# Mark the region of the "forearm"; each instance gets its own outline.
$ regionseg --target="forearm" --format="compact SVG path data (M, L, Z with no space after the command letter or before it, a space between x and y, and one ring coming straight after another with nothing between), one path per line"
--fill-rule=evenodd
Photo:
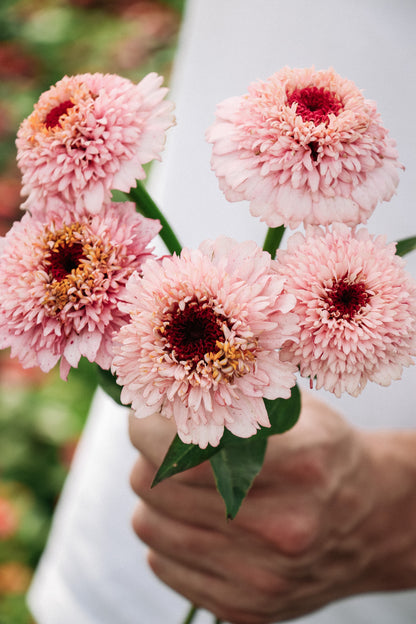
M361 535L361 539L368 556L368 563L363 567L364 574L360 581L362 585L357 591L380 591L416 588L416 432L401 431L363 433L363 440L368 450L375 482L368 482L368 495L372 500L371 512L358 529Z

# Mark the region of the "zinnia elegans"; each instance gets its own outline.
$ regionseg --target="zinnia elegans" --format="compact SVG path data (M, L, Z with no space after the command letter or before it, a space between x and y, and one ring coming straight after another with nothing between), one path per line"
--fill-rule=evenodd
M180 438L186 443L193 443L202 447L218 445L225 427L238 437L249 437L257 432L259 425L270 426L263 398L290 397L290 389L295 383L295 365L281 362L277 349L297 331L296 318L290 311L296 299L284 293L284 280L275 273L274 261L253 242L239 243L227 238L220 238L215 241L206 241L196 250L183 250L181 256L165 257L161 262L149 260L143 267L143 276L133 275L128 282L126 303L120 307L130 314L130 322L122 328L115 338L113 369L118 377L118 383L123 386L121 397L123 402L131 404L139 418L158 412L168 418L174 418Z
M18 163L23 175L22 194L28 196L24 206L34 211L46 206L56 197L73 204L78 208L85 207L94 214L100 210L104 200L110 198L111 188L127 192L136 184L134 180L146 178L142 165L159 158L164 146L166 130L174 124L173 105L164 99L168 89L161 87L163 78L152 72L137 84L116 75L95 73L70 76L66 76L41 95L31 115L22 122L17 135Z
M152 252L146 247L160 229L160 222L144 218L136 212L133 203L107 204L99 215L77 214L57 205L55 210L51 210L47 221L25 213L21 221L15 223L6 236L0 240L0 348L11 347L11 356L18 357L24 367L38 366L46 373L60 360L61 376L65 379L71 367L76 367L82 355L106 369L110 368L112 357L112 336L127 320L127 316L118 309L118 301L132 272L139 269Z
M251 84L246 95L230 98L218 105L215 124L207 131L207 140L213 144L211 164L219 180L220 187L229 201L249 200L251 213L272 227L284 225L294 229L300 224L327 225L333 222L342 222L350 226L365 223L379 201L391 199L399 180L397 155L394 142L383 127L374 102L365 99L359 89L350 81L342 78L332 70L296 69L284 68L266 80Z
M277 251L279 272L286 280L286 289L297 298L295 310L299 318L300 333L298 342L288 341L282 348L281 357L299 366L301 375L316 381L316 388L324 388L339 396L344 392L356 397L370 380L384 386L401 377L403 366L411 366L416 352L416 284L404 268L404 260L395 255L395 243L387 244L382 236L373 238L364 227L356 232L338 223L331 231L310 227L305 237L298 232L289 239L287 251Z

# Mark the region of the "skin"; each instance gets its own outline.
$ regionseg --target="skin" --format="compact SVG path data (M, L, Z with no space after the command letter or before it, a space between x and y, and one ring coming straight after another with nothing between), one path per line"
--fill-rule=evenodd
M209 610L222 620L236 624L265 624L295 618L315 610L337 599L364 592L397 590L416 587L416 433L401 431L364 432L353 428L335 411L309 393L303 396L301 416L297 425L287 434L270 437L264 466L234 521L226 521L223 501L215 488L209 464L205 464L168 480L151 489L150 484L174 434L171 423L158 416L140 420L130 416L130 434L132 442L140 452L131 474L131 487L140 498L132 519L134 531L149 547L148 561L153 571L161 580L195 604Z

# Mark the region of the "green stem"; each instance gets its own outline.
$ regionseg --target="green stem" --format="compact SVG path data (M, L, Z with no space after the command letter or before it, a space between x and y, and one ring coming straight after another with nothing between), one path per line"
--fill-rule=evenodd
M269 228L267 232L263 247L263 250L269 252L272 258L274 258L283 236L285 228L282 224L281 226L274 228Z
M136 203L137 210L147 218L158 219L163 227L159 233L167 248L171 254L175 253L179 255L181 253L182 247L180 243L168 222L151 197L143 185L137 180L137 187L131 189L127 196L130 199Z
M195 605L192 605L185 619L182 624L191 624L191 623L193 620L198 609Z

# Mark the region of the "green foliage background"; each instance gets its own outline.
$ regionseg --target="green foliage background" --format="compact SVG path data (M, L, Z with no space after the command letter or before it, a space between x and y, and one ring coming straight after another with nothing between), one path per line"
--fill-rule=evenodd
M87 72L117 73L138 82L148 71L158 71L168 82L184 0L74 0L67 2L56 0L2 0L0 8L0 234L4 235L14 220L20 217L20 175L16 166L15 134L22 119L29 114L40 93L65 75ZM7 352L0 352L0 624L34 624L25 604L25 594L34 570L44 547L55 506L86 418L97 381L89 366L82 362L77 370L71 371L68 383L61 381L56 370L47 375L35 370L23 371Z

